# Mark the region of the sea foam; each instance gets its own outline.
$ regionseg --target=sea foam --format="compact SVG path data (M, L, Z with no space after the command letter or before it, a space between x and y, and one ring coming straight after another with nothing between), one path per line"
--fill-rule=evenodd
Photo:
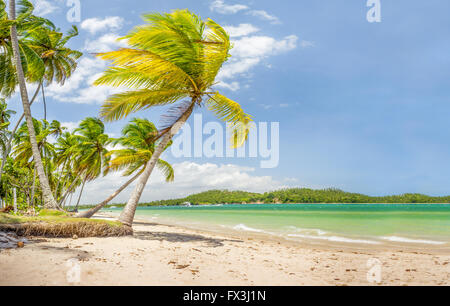
M304 238L305 239L323 240L335 242L353 243L368 244L380 244L379 242L370 240L354 239L338 236L315 236L311 235L293 234L289 234L288 237Z
M414 239L396 236L390 236L386 237L381 237L381 239L393 242L410 243L422 244L441 245L445 244L447 242L436 241L430 240L426 240Z

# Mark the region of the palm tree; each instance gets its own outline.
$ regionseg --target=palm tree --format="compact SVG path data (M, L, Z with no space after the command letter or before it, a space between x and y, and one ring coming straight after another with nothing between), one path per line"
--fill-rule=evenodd
M38 175L43 196L44 204L45 208L55 209L59 208L52 194L48 179L45 173L44 168L38 146L32 118L24 71L22 66L21 51L20 51L16 25L25 21L21 18L25 18L31 15L33 7L28 1L23 0L20 2L32 7L27 7L26 13L20 14L18 19L16 21L16 7L15 0L9 0L9 9L10 11L9 18L11 25L10 30L11 38L11 42L14 58L15 68L20 89L22 103L29 133L30 142L36 169Z
M86 182L91 181L99 177L101 174L105 175L109 172L108 165L110 158L108 154L107 146L111 144L112 140L105 132L104 125L100 119L90 117L83 120L80 124L78 128L74 131L76 140L78 141L78 145L75 150L76 158L75 164L76 172L83 175L83 181L80 193L75 210L77 211Z
M143 17L147 24L136 28L124 38L131 47L97 55L103 59L111 61L112 66L95 82L96 85L127 86L133 90L111 96L102 106L101 115L107 121L119 120L133 112L155 106L174 104L166 118L166 123L157 137L157 145L151 158L147 163L145 169L119 219L123 224L131 226L133 221L137 205L147 182L160 156L172 138L189 118L195 108L205 105L220 118L230 123L234 129L234 146L240 145L246 140L248 132L247 124L251 121L251 117L242 110L239 104L229 99L212 89L216 81L216 77L223 63L229 58L231 46L229 36L223 28L212 20L203 21L197 16L187 10L177 10L169 14L150 13ZM184 102L179 101L186 98Z
M31 196L31 205L34 205L34 198L36 183L36 174L37 176L36 164L33 158L33 154L27 127L25 122L17 132L14 138L15 145L13 155L17 164L30 167L30 169L34 169L33 174L33 182ZM52 160L55 154L54 145L47 141L47 137L53 132L46 120L39 121L33 118L33 124L40 154L47 169L46 173L50 178L53 172L51 170L52 164Z
M112 194L108 198L92 209L79 213L76 217L85 218L90 218L111 201L139 177L144 170L147 163L151 158L155 149L155 145L154 138L159 133L153 123L145 119L133 119L122 131L122 137L114 141L114 144L118 144L126 148L117 150L110 151L107 155L114 156L108 167L114 171L118 171L125 170L124 176L130 176L134 176ZM173 169L169 163L159 158L157 166L164 174L167 182L173 181L174 177L174 173Z
M8 155L11 148L12 138L24 117L26 118L31 130L31 110L28 111L41 89L45 106L45 99L43 82L46 81L47 85L53 81L63 84L66 78L70 76L76 68L76 60L81 56L80 52L64 47L68 40L78 34L76 27L69 31L68 35L64 36L56 30L54 25L47 19L32 15L34 7L28 0L21 0L19 13L16 21L15 1L10 0L9 4L10 12L10 19L6 14L4 1L0 0L0 47L3 51L0 55L0 92L9 97L15 90L18 83L19 85L24 106L24 112L12 132L6 147ZM49 188L48 179L42 170L43 166L40 160L36 158L37 170L47 208L57 208L56 202L53 197ZM38 83L38 87L30 102L26 89L25 79L31 83ZM3 159L0 171L0 180L3 173L4 162L7 159ZM30 138L34 137L30 130ZM36 148L32 149L37 154Z
M44 90L46 85L48 85L54 82L63 85L68 78L70 77L77 67L77 60L82 56L81 52L68 48L65 46L70 39L78 35L78 29L74 25L67 35L63 35L62 33L47 27L41 27L31 32L30 38L27 42L30 47L41 59L45 69L43 78L40 82L46 82L41 89L43 97L44 107L44 119L46 119L46 103Z

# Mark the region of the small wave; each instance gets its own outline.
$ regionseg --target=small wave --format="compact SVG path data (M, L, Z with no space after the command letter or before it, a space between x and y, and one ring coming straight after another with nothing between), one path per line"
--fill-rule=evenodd
M446 242L437 241L429 240L412 239L403 237L395 236L390 236L386 237L381 237L381 239L393 242L412 243L422 244L441 245L445 244Z
M300 233L311 234L315 234L319 236L323 236L327 234L327 232L320 229L312 229L300 228L293 226L288 226L287 228L290 230Z
M233 227L234 230L236 230L248 231L255 232L259 232L263 233L266 231L262 230L249 227L244 224L239 224Z
M288 237L294 237L308 239L325 240L335 242L353 243L368 244L380 244L379 242L368 240L354 239L338 236L314 236L310 235L294 234L289 234Z
M270 235L277 235L274 233L270 232L260 229L253 228L249 227L244 224L239 224L233 227L234 230L243 231L259 233L262 233Z

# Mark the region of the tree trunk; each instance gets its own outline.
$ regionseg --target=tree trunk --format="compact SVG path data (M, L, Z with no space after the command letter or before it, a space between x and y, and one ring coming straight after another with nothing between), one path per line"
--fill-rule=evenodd
M48 179L45 174L43 165L37 142L33 122L25 79L20 54L17 33L15 23L11 27L11 39L15 62L17 75L19 83L20 90L23 107L28 129L33 156L36 165L40 183L44 199L44 207L48 209L59 209L51 191ZM10 0L9 2L10 20L15 20L16 17L15 0Z
M62 180L62 175L63 175L66 164L67 161L66 160L63 164L61 172L61 174L58 179L58 182L55 189L55 193L54 196L56 201L58 201L58 189L59 191L60 184Z
M34 207L34 199L36 183L36 173L37 173L36 169L34 169L33 180L31 195L31 201L30 206Z
M3 153L3 157L0 168L0 183L2 179L3 170L6 163L7 158L11 150L12 142L14 138L15 134L21 123L25 115L24 113L23 113L17 122L14 129L13 129L5 147L5 151ZM42 82L40 82L38 87L31 101L30 102L30 106L32 105L36 98L41 88L42 84Z
M61 199L60 200L58 204L60 207L61 205L65 200L67 196L72 189L72 188L78 179L79 177L78 175L73 181L66 191L65 192Z
M14 188L13 191L13 202L14 212L17 213L17 201L16 188Z
M167 145L170 141L174 135L176 135L192 113L194 105L194 102L180 118L172 127L169 132L165 135L155 150L151 158L147 163L143 173L140 178L129 200L121 214L118 220L123 224L131 227L133 222L136 210L138 204L146 184L156 164Z
M47 109L45 96L44 87L42 87L42 94L44 109L44 120L47 120Z
M75 212L79 212L78 211L79 204L81 199L85 184L87 179L87 175L86 175L84 180L83 181L82 188L81 188L77 203L75 208Z
M105 200L101 203L95 207L87 211L82 212L77 214L76 218L90 218L96 213L100 210L111 201L132 183L142 174L143 170L140 170L134 177L129 180Z

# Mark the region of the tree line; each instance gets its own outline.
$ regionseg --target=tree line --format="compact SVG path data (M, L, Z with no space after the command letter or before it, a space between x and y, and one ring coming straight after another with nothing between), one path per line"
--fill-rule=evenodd
M351 193L332 188L320 190L316 190L305 188L292 188L290 189L283 189L275 191L262 193L252 193L243 191L213 190L191 195L184 198L155 201L141 204L141 206L179 206L188 203L195 205L235 204L275 204L279 203L290 204L305 204L338 203L349 204L353 203L370 204L411 204L420 203L424 204L431 203L450 203L450 196L435 197L419 194L407 194L387 196L372 196L356 193ZM119 203L114 206L121 206Z

